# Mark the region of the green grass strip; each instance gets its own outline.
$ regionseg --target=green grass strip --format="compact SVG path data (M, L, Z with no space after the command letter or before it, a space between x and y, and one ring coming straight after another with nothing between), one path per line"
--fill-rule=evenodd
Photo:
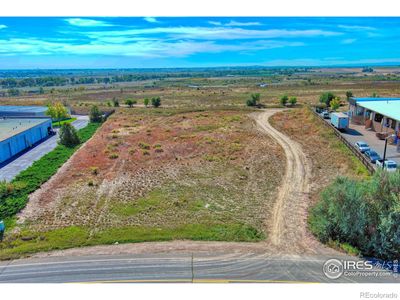
M9 184L3 184L8 186L1 189L0 196L0 219L10 218L24 208L28 200L29 194L35 191L44 183L52 177L57 171L73 154L84 143L91 137L101 125L101 123L90 123L85 127L77 131L81 141L80 144L72 148L61 145L57 145L55 149L48 153L38 160L33 163L30 167L23 171Z

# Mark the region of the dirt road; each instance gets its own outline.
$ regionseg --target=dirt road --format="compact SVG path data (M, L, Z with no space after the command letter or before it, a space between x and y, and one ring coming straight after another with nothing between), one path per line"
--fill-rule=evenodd
M311 168L310 163L299 144L277 130L269 123L269 118L279 110L268 110L254 115L253 115L260 130L274 138L282 147L285 153L286 159L286 171L274 208L271 220L268 220L269 231L269 240L273 249L277 252L286 252L299 254L312 252L313 253L325 252L329 250L318 242L314 238L307 230L307 212L310 200L309 197L311 173Z

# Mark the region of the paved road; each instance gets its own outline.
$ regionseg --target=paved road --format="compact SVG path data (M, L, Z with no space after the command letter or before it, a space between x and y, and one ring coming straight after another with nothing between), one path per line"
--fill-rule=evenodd
M323 265L327 258L315 257L267 257L263 255L247 254L227 254L223 253L203 254L179 253L177 254L147 254L102 256L57 257L34 259L27 259L0 263L0 282L36 283L93 282L180 282L184 283L225 282L287 282L296 283L331 282L340 283L365 282L384 283L400 281L392 275L385 277L342 277L334 280L328 279L322 272Z
M35 147L18 157L14 160L0 169L0 181L5 180L10 181L17 175L22 171L26 169L31 166L33 162L39 159L46 154L54 149L57 145L58 134L44 141ZM80 129L84 127L88 124L88 116L73 116L78 118L72 124L75 128Z

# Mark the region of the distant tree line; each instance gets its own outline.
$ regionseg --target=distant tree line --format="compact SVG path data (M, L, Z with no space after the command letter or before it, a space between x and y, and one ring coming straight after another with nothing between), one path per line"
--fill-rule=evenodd
M20 77L13 73L8 73L0 74L0 78L3 77L0 81L0 86L5 89L10 88L37 87L46 87L72 85L87 84L109 84L121 82L125 82L149 80L172 78L196 77L200 78L230 76L259 76L282 75L291 75L298 72L307 72L308 68L260 68L248 69L244 68L220 69L205 69L192 70L188 69L179 70L179 69L164 70L161 72L156 69L154 71L150 70L143 72L128 74L120 74L101 76L101 70L96 76L95 72L92 76L81 76L77 73L78 76L67 76L66 70L60 72L61 75L54 75L45 76L45 74L58 74L53 72L49 73L38 72L24 73L21 75L27 77ZM72 70L68 74L75 74ZM8 75L16 76L14 77L6 77ZM111 74L118 71L110 71Z

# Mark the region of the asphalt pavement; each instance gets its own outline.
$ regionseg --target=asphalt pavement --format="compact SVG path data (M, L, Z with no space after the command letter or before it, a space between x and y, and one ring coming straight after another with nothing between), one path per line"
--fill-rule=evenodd
M179 253L175 254L98 255L90 256L51 257L0 262L0 283L64 283L68 282L83 283L93 282L102 283L140 283L144 282L155 283L171 282L190 283L283 283L352 283L356 282L375 283L399 283L400 279L382 270L377 272L386 276L348 276L343 275L337 279L330 279L323 273L323 266L328 257L297 256L289 257L268 256L256 254L220 253L204 254ZM342 260L348 257L337 257Z
M57 146L58 134L45 140L39 144L16 158L6 165L0 168L0 181L4 180L9 182L22 171L28 168L32 163L51 151ZM72 116L78 119L71 123L75 128L79 130L87 125L89 121L87 116Z
M350 122L349 128L341 133L344 138L351 144L354 145L356 142L361 141L365 142L382 157L383 157L385 142L384 140L381 140L376 137L376 132L372 130L366 129L365 130L365 126L361 125L354 124ZM392 145L388 143L386 151L386 159L392 160L396 162L399 167L400 165L400 154L397 150L397 145ZM329 124L330 124L330 119L322 119Z

